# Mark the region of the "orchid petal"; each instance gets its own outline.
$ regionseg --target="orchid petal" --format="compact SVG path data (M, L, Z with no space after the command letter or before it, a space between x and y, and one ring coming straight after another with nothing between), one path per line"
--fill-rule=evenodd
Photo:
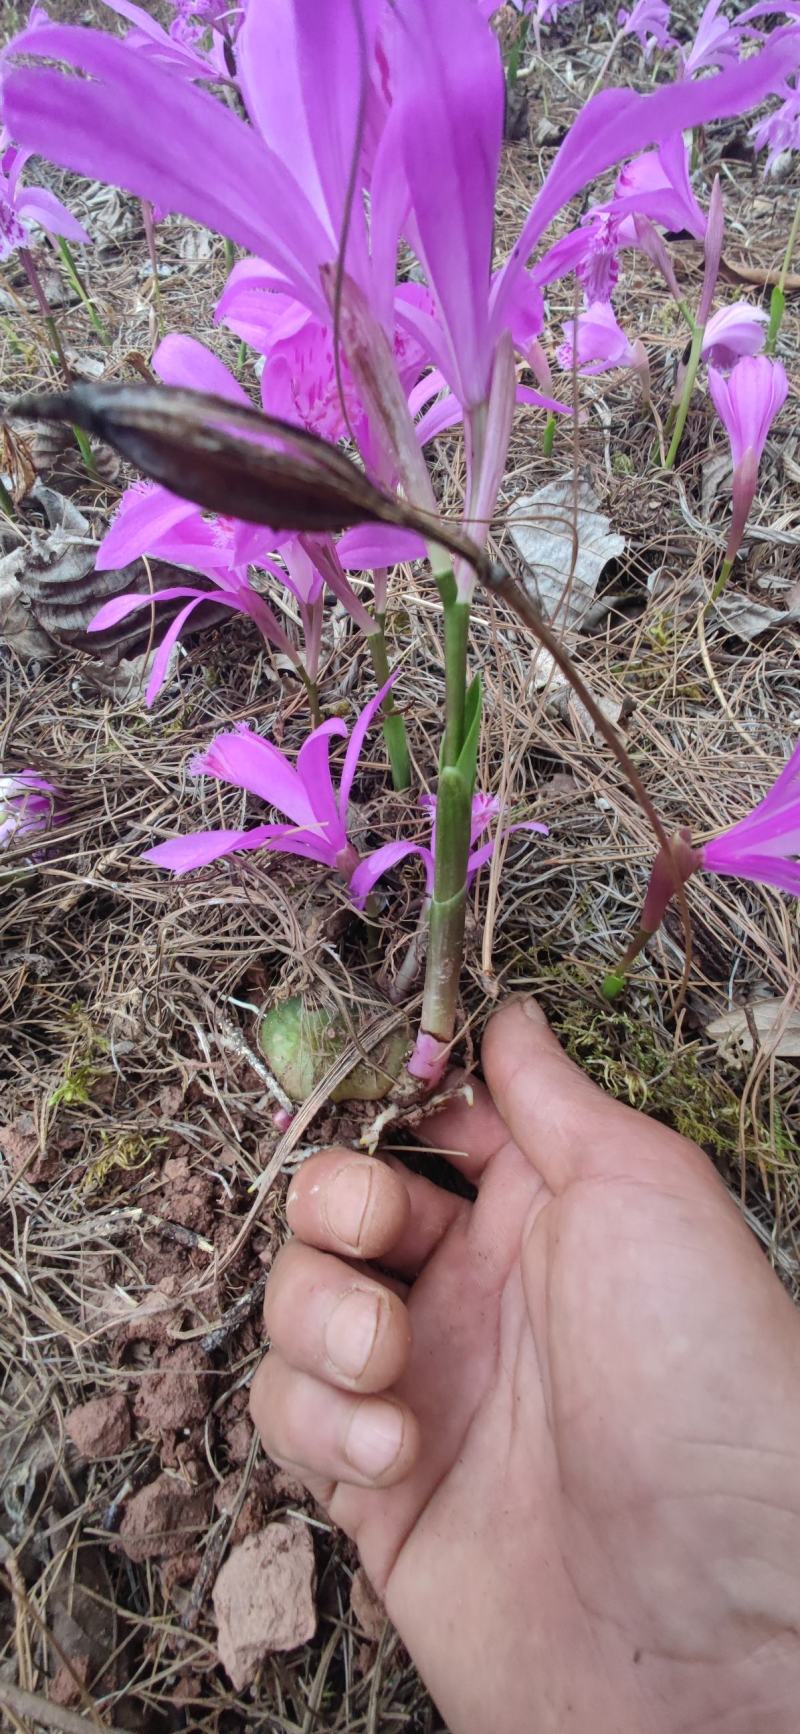
M195 588L183 587L170 587L150 593L127 593L111 599L103 605L88 624L87 632L96 632L105 630L119 623L135 611L148 605L182 597L201 597L205 594Z
M394 526L364 525L342 533L336 545L341 564L346 570L368 571L381 566L388 566L425 558L427 552L425 540L415 532Z
M326 721L313 730L300 749L297 760L297 771L305 788L310 805L316 818L324 828L325 839L329 842L334 855L347 844L346 830L342 823L332 782L329 758L331 737L346 737L348 732L344 721L334 718Z
M346 829L347 811L352 785L367 732L387 695L400 674L396 669L385 683L364 708L361 712L352 731L348 745L340 781L338 811L341 820Z
M309 305L326 312L317 270L330 254L330 243L291 172L245 123L212 96L110 36L82 27L51 25L23 32L13 42L13 53L41 60L61 60L91 76L86 80L37 64L14 67L4 75L3 96L5 121L21 143L78 172L119 185L165 209L177 210L267 259L302 288ZM164 125L144 124L147 115L163 117Z
M16 210L21 218L36 222L45 231L82 244L91 243L91 237L83 226L69 211L58 198L47 189L39 187L29 187L21 190L16 200Z
M795 32L778 32L762 51L740 64L699 82L680 81L646 95L617 89L601 91L584 105L560 149L527 218L498 285L495 318L499 318L516 274L522 269L540 236L568 200L617 162L662 139L712 120L735 116L754 108L769 95L800 61L800 35Z
M203 594L197 594L178 614L168 627L164 637L154 655L152 669L145 694L146 704L150 709L165 680L170 656L173 648L179 638L181 632L194 611L206 600Z
M237 850L248 850L260 848L275 834L276 826L264 825L247 830L219 829L198 832L170 839L144 852L141 859L170 870L178 875L200 868Z
M349 881L350 894L357 906L362 908L367 897L383 875L410 855L416 854L425 860L431 877L433 872L433 858L429 849L420 844L398 840L377 848L362 860Z
M196 774L210 775L256 795L301 827L314 827L316 816L303 783L297 771L270 741L243 727L233 732L225 732L215 737L207 750L195 759L193 767Z
M181 499L157 484L129 488L123 496L112 523L99 545L95 566L99 572L125 567L142 554L152 551L164 533L187 519L200 517L198 509L193 503Z
M185 335L169 334L157 346L152 359L153 369L165 384L203 392L243 405L249 405L250 400L242 387L225 364L204 345L197 340Z
M464 411L460 402L452 393L448 392L435 402L415 423L415 435L421 447L448 429L461 423L464 417Z
M399 33L395 97L396 120L415 221L416 240L447 336L446 378L461 402L472 406L483 401L488 393L492 350L487 312L492 259L495 191L502 144L504 81L498 43L471 0L406 0L398 15Z

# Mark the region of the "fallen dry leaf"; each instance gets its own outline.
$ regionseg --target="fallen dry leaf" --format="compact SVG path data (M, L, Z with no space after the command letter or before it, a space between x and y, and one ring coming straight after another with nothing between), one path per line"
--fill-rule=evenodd
M522 579L545 620L557 619L559 626L565 629L580 621L584 626L595 605L597 584L607 564L625 552L626 539L611 529L609 518L599 509L599 502L589 484L581 481L576 494L571 476L552 483L516 501L508 520L512 538L527 568Z
M712 1021L705 1031L725 1057L735 1060L754 1051L753 1030L762 1050L774 1058L800 1058L800 1008L787 1008L786 1000L763 1000L747 1007L735 1008Z

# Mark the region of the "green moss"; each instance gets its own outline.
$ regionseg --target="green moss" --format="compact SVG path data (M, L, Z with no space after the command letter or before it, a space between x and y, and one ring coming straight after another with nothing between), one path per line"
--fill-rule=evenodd
M64 1077L48 1098L49 1107L87 1105L91 1099L92 1088L100 1074L97 1067L89 1060L83 1059L72 1064Z
M553 1023L567 1052L593 1080L616 1098L663 1121L719 1159L729 1160L741 1148L740 1097L719 1070L711 1070L701 1063L699 1042L673 1049L660 1040L655 1029L628 1011L617 1007L600 1007L576 998L567 1009L553 1010ZM751 1125L745 1127L746 1154L765 1159L765 1128Z

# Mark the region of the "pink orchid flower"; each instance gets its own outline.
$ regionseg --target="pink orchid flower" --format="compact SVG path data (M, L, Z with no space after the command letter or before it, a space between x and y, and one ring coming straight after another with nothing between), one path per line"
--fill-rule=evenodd
M787 84L784 88L784 99L778 108L750 130L749 136L753 138L755 151L759 152L763 149L767 150L765 172L769 174L779 157L785 153L800 151L800 87Z
M132 26L125 39L128 47L171 74L177 73L189 79L229 82L229 76L199 47L203 30L175 29L174 23L168 32L149 12L131 0L103 0L105 4Z
M724 14L720 15L721 0L708 0L701 15L695 37L691 44L681 49L681 56L684 74L688 77L704 68L713 67L724 68L738 63L742 47L740 23L731 24Z
M726 560L732 561L738 551L755 494L759 464L771 425L789 393L787 377L782 363L763 356L746 356L738 360L727 378L713 367L709 368L709 388L713 403L728 432L733 460L733 515L726 551Z
M362 861L355 871L350 882L351 894L358 905L362 905L370 891L385 873L411 855L417 855L424 863L426 898L432 898L434 887L436 808L436 796L423 794L418 804L430 815L431 833L429 845L403 840L396 840L380 847ZM549 835L549 829L545 824L535 821L522 822L505 827L488 842L476 847L478 840L500 813L500 801L495 797L478 791L473 797L471 831L466 883L468 889L478 870L490 860L498 843L513 833L523 830Z
M763 348L768 315L760 309L752 307L748 302L741 300L715 312L706 322L701 353L704 360L719 371L729 371L742 356L754 356Z
M205 516L198 507L159 485L138 483L126 490L111 526L99 546L97 570L117 570L145 554L201 574L215 589L194 585L171 585L148 594L125 593L105 603L88 627L92 633L107 629L149 604L184 599L184 605L170 625L155 656L145 696L150 707L164 683L172 648L198 608L211 600L231 611L250 616L266 640L298 666L300 656L269 603L250 581L250 565L269 572L290 590L298 602L305 639L304 669L312 681L318 666L323 619L323 588L326 581L363 631L374 631L374 623L344 574L331 537L286 537L263 527L232 519ZM241 404L249 403L246 394L224 364L195 339L173 335L162 340L153 357L153 367L165 383L201 390Z
M635 35L639 41L646 62L655 48L667 49L676 45L669 33L670 7L666 0L637 0L631 10L620 9L617 14L617 24L625 35Z
M749 814L699 850L702 868L719 874L742 878L800 896L800 745L798 745L770 790Z
M288 822L263 824L247 830L213 830L175 838L148 850L142 858L181 875L237 851L264 850L294 855L330 867L350 885L361 858L348 837L348 803L366 735L398 674L394 674L361 712L349 738L337 793L333 784L329 760L330 743L334 737L348 738L348 729L342 720L330 719L311 732L299 752L295 766L269 741L242 725L234 731L217 736L207 751L195 759L192 768L196 774L210 776L253 794L285 815Z
M563 326L565 341L557 351L558 362L563 369L571 371L577 357L578 371L585 376L596 375L617 367L631 368L641 374L649 371L646 353L640 339L631 344L617 321L611 305L605 301L588 306L575 320L566 321Z
M800 896L800 744L798 744L771 789L749 814L703 846L693 846L689 830L683 827L672 839L672 863L660 849L652 867L638 932L627 956L628 963L646 940L656 932L675 893L675 870L684 885L699 870L742 879Z
M17 773L0 776L0 851L7 849L19 838L48 829L58 818L56 807L57 791L55 786L37 772L29 768Z
M0 262L5 261L19 248L27 248L29 241L29 225L37 225L48 233L81 243L89 243L91 238L83 227L48 188L37 186L22 186L20 176L32 152L14 148L5 129L0 129Z

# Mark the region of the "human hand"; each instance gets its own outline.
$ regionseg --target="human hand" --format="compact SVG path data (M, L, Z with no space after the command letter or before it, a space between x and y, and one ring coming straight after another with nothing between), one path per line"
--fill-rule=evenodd
M349 1536L454 1734L796 1734L800 1724L800 1321L706 1157L676 1134L606 1097L565 1057L535 1002L514 998L491 1019L482 1047L486 1087L476 1082L474 1106L456 1100L427 1122L421 1133L479 1188L472 1205L402 1168L334 1149L308 1160L292 1181L286 1212L295 1236L275 1262L265 1303L272 1349L256 1375L250 1406L268 1454L300 1476Z

